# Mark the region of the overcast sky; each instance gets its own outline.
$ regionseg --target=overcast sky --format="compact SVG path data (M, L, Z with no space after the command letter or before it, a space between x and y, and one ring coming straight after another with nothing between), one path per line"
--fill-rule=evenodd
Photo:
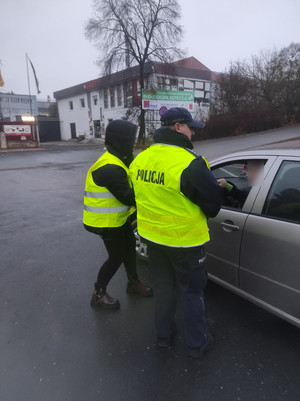
M53 98L53 92L97 78L100 72L95 62L99 53L94 45L84 37L83 24L92 15L91 0L7 0L1 2L0 13L0 67L5 84L0 90L23 94L28 94L28 89L25 54L27 52L35 68L40 85L41 93L38 99L46 99L49 94ZM300 0L179 0L182 13L182 23L185 33L181 47L187 50L187 56L194 56L213 71L223 71L229 67L230 61L249 60L251 56L257 54L263 49L273 50L287 46L292 42L300 43ZM36 94L34 79L30 70L31 94Z

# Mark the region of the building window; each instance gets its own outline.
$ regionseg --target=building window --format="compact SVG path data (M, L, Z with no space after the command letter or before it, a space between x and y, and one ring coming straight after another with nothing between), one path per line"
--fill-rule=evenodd
M206 93L202 90L203 91L199 90L196 90L195 93L195 98L203 99L205 94Z
M159 76L157 78L157 85L158 89L163 89L164 86L163 77Z
M194 82L190 80L186 80L185 78L184 82L184 86L185 90L194 90Z
M195 88L201 90L202 89L203 91L204 87L204 83L202 82L197 81L195 84Z
M111 108L115 107L115 88L113 87L111 88L110 89L110 104Z
M133 106L132 105L132 99L133 91L132 82L126 82L123 87L124 101L124 106L125 108Z
M108 102L108 88L105 88L104 91L104 108L107 109L109 107Z
M120 83L117 87L117 98L118 106L122 106L123 104L123 93L122 86Z
M69 101L69 110L73 110L73 101Z
M141 88L140 83L141 82L137 81L137 96L140 97L141 95Z
M80 106L81 108L85 108L85 99L84 98L80 98Z
M98 95L94 95L93 98L93 105L96 106L98 105Z

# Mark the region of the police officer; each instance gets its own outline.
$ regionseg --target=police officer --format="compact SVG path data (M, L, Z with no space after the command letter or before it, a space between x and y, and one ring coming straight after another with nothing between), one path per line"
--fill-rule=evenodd
M137 126L127 121L121 120L114 120L107 125L105 143L107 150L89 169L86 177L83 218L84 227L89 231L100 236L103 240L108 253L108 258L100 268L91 301L92 307L119 308L119 301L108 294L106 290L108 284L122 263L124 263L128 279L127 293L135 293L142 296L152 296L152 289L141 283L138 278L136 268L135 239L130 221L130 215L136 210L131 206L135 205L134 192L129 182L129 165L133 159L133 148L135 141Z
M176 308L178 288L183 300L185 335L189 356L196 358L200 358L204 351L211 347L213 340L207 326L204 303L204 291L207 280L204 245L209 239L207 218L216 216L221 206L222 198L222 190L213 176L205 159L192 151L193 147L191 139L195 129L203 128L204 123L194 120L189 112L183 108L171 108L164 113L161 118L162 127L155 132L153 145L139 154L130 166L130 176L133 183L136 198L138 231L147 243L153 277L155 304L155 321L158 347L171 347L175 331L174 317Z

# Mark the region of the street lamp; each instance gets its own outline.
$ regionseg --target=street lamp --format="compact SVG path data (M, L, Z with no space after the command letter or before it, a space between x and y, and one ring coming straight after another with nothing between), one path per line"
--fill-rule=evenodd
M23 122L33 122L35 121L35 117L31 115L22 115L21 118Z
M21 118L23 122L30 122L34 123L33 126L35 130L35 134L38 146L39 146L40 141L39 132L39 128L37 123L37 119L32 115L22 115Z

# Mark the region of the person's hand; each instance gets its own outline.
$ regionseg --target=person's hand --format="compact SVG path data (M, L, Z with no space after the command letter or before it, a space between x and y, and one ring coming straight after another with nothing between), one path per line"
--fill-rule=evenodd
M227 189L225 188L227 188L229 184L226 180L227 179L222 178L220 179L218 179L217 182L219 183L220 187Z

